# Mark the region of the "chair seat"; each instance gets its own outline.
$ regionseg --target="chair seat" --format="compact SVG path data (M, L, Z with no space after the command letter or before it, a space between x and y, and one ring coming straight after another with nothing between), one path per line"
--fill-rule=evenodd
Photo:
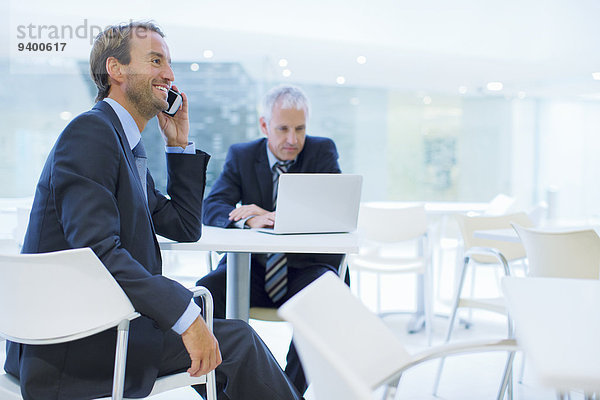
M5 400L22 400L19 381L11 375L4 373L0 373L0 399Z
M257 307L250 307L250 318L255 319L268 321L275 322L283 322L284 320L279 317L277 313L277 308Z
M161 377L156 380L151 392L147 397L151 397L158 394L175 389L183 387L206 383L206 376L196 377L190 377L187 372L184 372L162 377ZM111 400L111 397L106 397L96 400ZM133 398L125 398L122 400L133 400Z
M186 372L180 373L162 377L157 379L150 394L149 393L148 397L164 392L178 388L200 384L206 384L206 375L199 377L192 377Z

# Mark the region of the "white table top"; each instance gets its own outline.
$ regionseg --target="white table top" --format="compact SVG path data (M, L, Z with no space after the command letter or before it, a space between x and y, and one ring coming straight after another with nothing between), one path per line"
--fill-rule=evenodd
M450 215L460 213L464 213L472 211L475 212L484 212L490 204L486 202L455 202L451 201L447 202L441 201L417 201L413 202L401 201L382 201L380 202L374 202L383 207L388 207L392 208L397 207L408 207L423 204L425 208L426 213L430 215Z
M357 232L340 234L310 234L276 235L263 233L250 229L227 229L208 226L203 226L202 235L199 241L191 243L181 243L172 241L165 238L159 237L159 243L162 250L212 251L231 252L266 253L277 252L300 253L358 253L358 236Z
M527 363L531 361L532 367L542 384L559 390L580 389L590 392L600 392L600 281L556 278L503 278L502 285L510 315L515 320L516 336L519 344L527 354Z

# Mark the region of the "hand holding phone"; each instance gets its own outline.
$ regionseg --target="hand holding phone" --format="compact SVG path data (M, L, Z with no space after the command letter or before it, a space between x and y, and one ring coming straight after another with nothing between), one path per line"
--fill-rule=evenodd
M174 116L179 109L182 103L182 98L181 94L177 92L170 88L168 92L168 96L167 100L169 107L165 110L163 110L164 113L170 116Z

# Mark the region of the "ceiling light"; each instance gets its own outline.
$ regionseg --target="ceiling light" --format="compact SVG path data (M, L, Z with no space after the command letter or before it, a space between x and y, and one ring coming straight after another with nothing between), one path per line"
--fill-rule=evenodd
M204 50L203 53L204 58L212 58L214 55L213 51L211 50Z
M432 100L430 96L424 96L423 98L423 102L426 106L427 105L431 104Z
M503 88L503 84L500 82L489 82L486 86L488 90L493 91L501 91Z
M59 116L61 119L67 121L71 119L72 117L72 113L68 111L64 111L60 113Z
M592 73L592 76L594 80L600 80L600 72L596 72Z
M520 91L517 93L517 97L520 99L524 99L526 97L526 93L524 91Z
M458 90L459 94L463 95L467 93L467 87L465 86L459 86Z
M195 72L199 70L199 64L197 63L192 63L190 66L190 70Z
M358 97L354 97L350 98L350 104L354 106L358 106L360 103L360 101Z
M280 67L286 67L288 64L288 60L284 58L280 59L278 63Z
M345 77L341 76L338 76L336 79L336 83L340 85L343 85L344 84L346 80L345 81Z
M356 62L361 65L366 63L367 61L366 57L361 55L356 58Z
M282 71L282 75L285 77L287 77L291 76L291 70L287 69L285 69Z

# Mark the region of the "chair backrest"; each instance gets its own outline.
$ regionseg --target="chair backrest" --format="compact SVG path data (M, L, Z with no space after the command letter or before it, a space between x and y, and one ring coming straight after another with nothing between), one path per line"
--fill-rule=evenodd
M365 240L373 242L391 243L418 238L427 232L428 228L424 205L420 204L413 206L404 206L391 202L369 202L361 204L359 215L358 229Z
M489 203L488 206L484 212L484 215L491 216L498 216L506 214L512 211L515 203L516 199L512 197L505 194L500 193L493 198Z
M524 226L531 227L532 223L526 213L521 212L499 216L482 216L456 215L457 220L462 233L465 249L466 251L472 247L483 247L494 248L500 251L508 261L524 258L526 253L522 244L496 240L483 239L474 237L474 232L478 230L505 229L510 229L513 222L517 223ZM473 259L478 262L485 263L494 263L498 261L494 257L482 256L474 256Z
M600 343L597 338L600 327L600 320L597 306L600 302L600 282L596 280L534 277L530 278L504 277L502 281L502 287L510 315L515 320L516 336L520 346L527 355L527 363L531 362L532 369L537 375L536 380L543 385L563 391L575 389L591 393L600 391Z
M600 279L600 237L593 229L561 231L550 231L527 228L514 223L513 226L517 232L525 248L529 263L528 276L535 277L556 277L565 278Z
M372 313L352 294L347 286L334 273L326 273L302 290L282 306L278 311L281 317L292 323L294 331L294 341L317 400L340 399L350 400L369 399L372 390L381 384L410 360L410 356L394 335L380 319Z
M121 320L134 318L137 314L128 298L109 272L89 247L41 254L0 255L0 336L15 342L31 344L49 344L72 340L90 335L117 325Z
M13 232L13 237L16 243L18 244L19 248L22 247L29 222L30 217L31 207L17 207L17 225Z
M534 226L540 226L544 223L547 218L548 210L548 204L544 201L540 201L527 211L527 213Z

